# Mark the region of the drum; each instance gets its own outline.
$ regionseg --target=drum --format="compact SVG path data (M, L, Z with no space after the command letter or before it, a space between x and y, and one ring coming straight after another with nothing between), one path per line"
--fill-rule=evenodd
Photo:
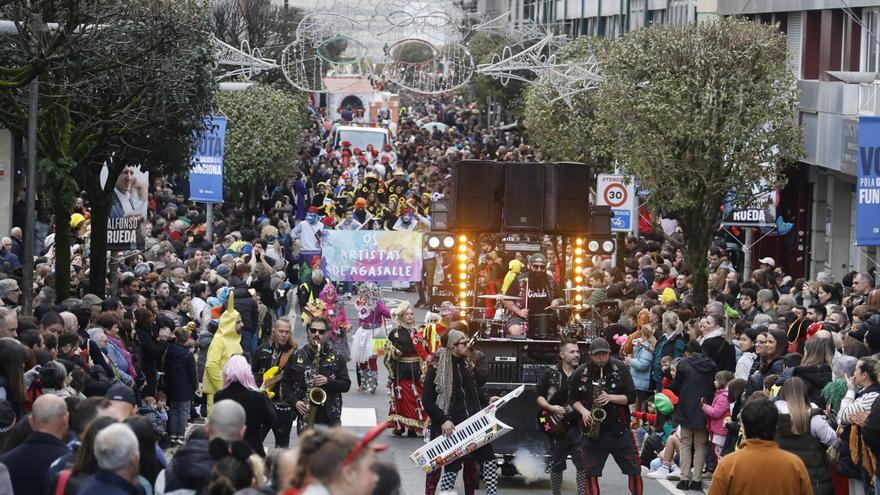
M530 316L527 335L530 339L541 340L553 340L559 338L559 334L555 315L551 314L537 314Z

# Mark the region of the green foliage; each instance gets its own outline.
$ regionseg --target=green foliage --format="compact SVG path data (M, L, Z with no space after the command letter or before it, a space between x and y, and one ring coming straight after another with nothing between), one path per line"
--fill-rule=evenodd
M394 60L406 63L422 63L433 59L436 55L435 51L428 43L417 40L410 40L399 44L392 50L392 56Z
M517 114L523 105L523 94L525 83L520 81L510 80L506 86L497 78L475 73L472 79L475 101L481 109L485 110L487 101L490 98ZM492 63L493 55L501 56L505 46L513 47L512 53L518 53L523 48L515 45L514 41L498 33L478 33L467 43L476 64L487 64Z
M224 180L231 185L249 185L268 179L278 179L296 171L297 152L301 144L303 130L307 117L307 103L304 94L267 86L257 85L242 91L219 92L217 99L219 109L228 119L224 166Z
M551 83L542 81L527 90L525 97L524 126L528 132L529 142L536 148L541 160L562 161L574 161L597 165L603 164L593 154L596 101L594 92L582 92L572 97L572 107L562 100L551 102L559 96L558 89ZM587 60L593 52L600 53L609 42L599 38L580 37L563 47L556 55L560 62Z
M783 168L802 155L801 129L794 124L797 107L795 80L786 63L786 37L774 26L727 18L719 21L685 26L657 25L635 31L614 42L600 56L604 80L596 94L595 154L615 161L626 175L633 176L648 193L648 205L652 210L678 211L684 236L685 257L691 273L695 274L695 301L698 306L706 299L706 255L711 238L720 226L719 210L726 194L736 191L738 204L748 204L752 198L752 188L766 178L773 188L784 184Z

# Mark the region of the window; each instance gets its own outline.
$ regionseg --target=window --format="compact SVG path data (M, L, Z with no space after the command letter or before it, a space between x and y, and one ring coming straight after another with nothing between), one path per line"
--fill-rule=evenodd
M880 33L880 9L876 8L863 10L862 46L861 52L863 55L861 65L862 72L878 72L878 67L880 67L880 39L877 38Z

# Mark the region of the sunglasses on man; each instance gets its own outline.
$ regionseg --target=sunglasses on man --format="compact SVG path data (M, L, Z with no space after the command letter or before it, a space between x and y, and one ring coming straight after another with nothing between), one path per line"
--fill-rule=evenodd
M327 333L328 330L323 328L310 328L308 329L310 333L317 333L322 335L326 333Z

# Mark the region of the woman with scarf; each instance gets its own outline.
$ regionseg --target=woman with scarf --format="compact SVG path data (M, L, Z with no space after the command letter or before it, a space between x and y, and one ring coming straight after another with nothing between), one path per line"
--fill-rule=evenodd
M478 412L489 403L477 381L474 368L469 359L468 337L464 332L451 328L441 339L441 347L435 354L431 365L425 375L422 402L430 418L431 439L444 435L453 435L456 426ZM481 463L487 495L497 494L497 464L491 444L487 444L455 461L444 466L442 476L439 469L428 474L426 481L426 494L433 495L437 477L440 477L440 491L454 491L456 477L464 462L469 459ZM468 480L466 475L465 483L466 487L477 480Z
M87 331L89 337L88 344L89 355L92 362L92 369L93 377L97 383L94 384L103 394L115 381L119 381L131 387L134 383L133 378L124 371L120 370L114 361L107 353L110 345L104 329L101 327L93 327Z
M391 401L388 422L394 424L393 434L399 436L406 432L412 437L420 435L428 422L420 399L422 391L421 379L425 362L417 353L413 338L417 331L414 311L408 301L404 301L392 313L397 327L389 332L384 355L384 362L389 374L389 380L391 391Z
M325 302L325 307L323 317L329 320L331 325L328 340L330 347L344 357L346 362L351 361L351 351L348 344L347 335L351 325L347 318L343 305L338 299L338 295L334 285L329 283L324 286L319 295L319 299Z
M351 348L351 357L357 364L358 389L363 392L374 394L377 387L378 366L377 361L377 350L385 345L386 334L384 321L392 316L382 300L381 290L375 283L366 282L359 285L358 290L358 298L355 304L359 321L359 327L353 337Z

